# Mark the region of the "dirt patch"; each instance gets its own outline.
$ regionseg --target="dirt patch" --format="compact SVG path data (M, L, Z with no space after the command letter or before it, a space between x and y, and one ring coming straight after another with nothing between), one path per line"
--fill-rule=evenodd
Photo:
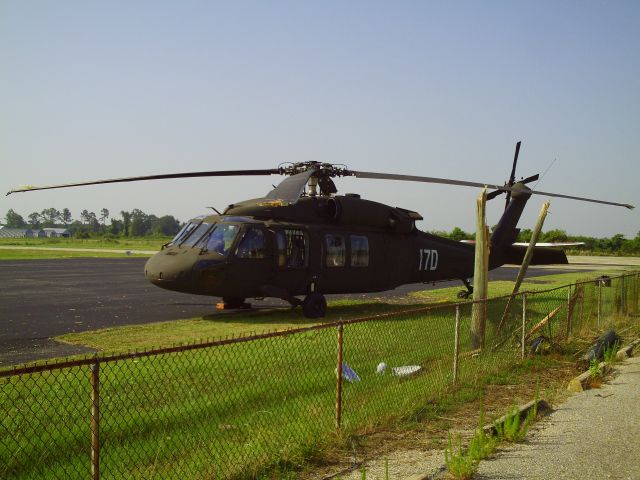
M528 402L537 395L552 405L561 403L571 394L566 391L567 382L579 373L575 360L568 356L551 355L541 364L535 365L505 377L506 381L485 385L480 398L440 411L435 409L423 419L373 432L366 432L360 437L354 438L349 451L335 452L332 462L299 473L298 478L307 479L320 479L339 478L345 480L362 478L362 468L366 468L368 480L383 479L388 471L390 478L409 478L436 472L444 462L442 451L446 446L449 431L455 435L459 434L468 439L479 424L481 408L484 410L484 424L489 423L505 414L513 406Z

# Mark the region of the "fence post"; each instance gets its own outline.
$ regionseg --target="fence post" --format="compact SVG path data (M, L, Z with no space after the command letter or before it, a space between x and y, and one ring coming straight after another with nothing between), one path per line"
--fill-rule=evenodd
M597 327L599 328L601 324L602 304L602 285L603 281L600 279L598 279L598 292L597 313Z
M572 309L571 301L572 295L572 290L571 285L569 285L567 291L567 318L566 339L570 338L571 332Z
M336 430L340 430L341 425L342 403L342 375L343 353L343 326L342 322L339 322L338 327L337 354L337 368L336 403L335 422Z
M99 392L100 388L99 369L99 363L96 358L96 362L90 365L91 377L91 464L91 476L92 480L99 480L100 476L100 440L99 436L100 422L100 399Z
M459 343L460 321L460 305L456 304L455 320L454 353L453 376L453 383L456 384L458 379L459 357Z
M622 314L626 316L626 307L625 309L626 300L625 295L626 297L625 280L625 276L622 276L620 280L621 290L621 302L620 309Z
M525 346L526 324L526 293L522 293L522 325L521 348L521 359L524 360L525 356Z

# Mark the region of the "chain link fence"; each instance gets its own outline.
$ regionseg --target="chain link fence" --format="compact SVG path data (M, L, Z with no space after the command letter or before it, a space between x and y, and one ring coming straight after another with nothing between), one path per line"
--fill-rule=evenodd
M480 382L487 376L512 369L521 359L544 343L557 346L573 338L592 338L609 327L639 330L640 274L634 274L581 283L486 301L487 315L483 349L474 349L471 342L472 302L450 304L280 332L124 354L107 355L19 367L0 372L0 478L252 478L281 467L299 465L329 445L345 445L345 439L413 415L427 404L442 401L452 388Z

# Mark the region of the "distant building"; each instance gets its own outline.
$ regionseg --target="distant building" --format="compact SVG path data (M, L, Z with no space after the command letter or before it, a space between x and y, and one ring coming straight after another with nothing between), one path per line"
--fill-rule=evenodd
M65 228L44 228L40 231L44 232L45 236L48 237L62 237L66 238L71 237L71 234L69 230Z
M0 238L24 238L27 236L26 233L27 231L32 232L31 230L15 228L12 228L4 226L0 226Z
M28 229L12 228L4 226L0 226L0 238L35 238L58 237L71 237L70 230L63 228Z

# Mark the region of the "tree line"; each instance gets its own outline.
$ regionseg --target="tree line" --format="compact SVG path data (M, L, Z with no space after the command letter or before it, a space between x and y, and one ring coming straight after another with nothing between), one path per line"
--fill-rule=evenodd
M628 239L622 234L616 234L611 237L600 238L578 235L572 235L561 229L554 229L541 232L538 242L583 242L585 246L579 248L582 250L606 254L640 254L640 232L632 239ZM456 241L465 240L471 240L475 239L475 233L466 232L458 227L455 227L451 232L441 231L432 231L433 234L446 237ZM532 229L523 229L518 233L517 241L527 243L531 240L532 234Z
M106 235L132 237L155 235L171 236L176 234L181 227L180 221L170 215L158 216L146 213L138 209L130 211L121 211L119 217L111 217L108 209L101 208L99 215L86 209L82 210L78 219L74 219L69 209L65 208L61 210L54 208L48 208L38 212L31 212L26 219L11 208L5 215L5 226L12 228L29 228L33 229L50 228L67 228L73 236L80 238Z
M173 236L181 229L180 221L170 215L158 216L135 209L131 211L121 211L119 218L111 217L108 208L101 209L99 216L85 209L81 211L79 219L73 219L69 209L65 208L60 211L54 208L48 208L38 212L32 212L27 217L28 221L11 208L5 216L5 226L15 228L28 228L37 229L51 227L67 228L76 237L82 237L106 235L133 237L154 235ZM571 235L560 229L553 229L541 233L539 242L585 242L584 250L608 254L640 254L640 232L632 239L628 239L622 234L616 234L609 238L600 238L576 235ZM434 231L430 233L458 241L475 238L475 234L456 227L451 231ZM529 242L533 233L530 229L524 229L519 232L517 242Z

